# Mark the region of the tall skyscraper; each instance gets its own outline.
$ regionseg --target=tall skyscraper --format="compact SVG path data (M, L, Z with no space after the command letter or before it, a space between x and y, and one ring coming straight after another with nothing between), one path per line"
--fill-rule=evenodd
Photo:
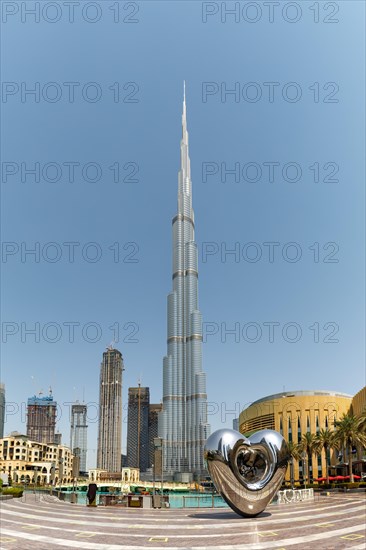
M0 439L4 437L4 433L5 413L5 385L1 383L0 384Z
M182 137L180 145L181 166L178 176L178 213L173 219L173 291L168 295L167 354L163 362L163 407L159 427L159 431L163 441L164 471L171 473L191 472L199 474L204 472L203 455L204 443L209 434L210 428L207 422L207 409L206 376L202 369L202 321L198 303L198 257L194 234L195 226L194 214L192 206L192 190L186 112L186 101L184 92L182 123Z
M86 472L87 444L87 404L74 403L71 408L71 419L70 442L70 447L74 455L79 457L79 472Z
M162 403L157 404L150 404L149 407L149 466L151 467L154 462L154 438L157 438L159 436L158 425L158 417L162 410Z
M104 352L100 370L99 422L98 437L97 462L97 468L105 469L109 472L117 472L121 471L121 448L122 426L122 373L124 369L123 359L121 352L111 347Z
M55 443L55 433L57 410L57 403L53 400L52 391L50 388L49 396L43 396L45 397L35 396L28 398L27 405L27 437L31 440L41 443Z
M138 385L138 387L130 387L128 391L128 416L127 439L127 463L128 467L140 468L140 472L145 472L149 467L149 405L150 397L149 388Z

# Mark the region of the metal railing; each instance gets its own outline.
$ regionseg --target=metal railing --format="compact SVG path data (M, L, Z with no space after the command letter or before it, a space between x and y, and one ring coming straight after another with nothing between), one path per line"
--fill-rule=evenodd
M216 494L202 494L200 495L190 495L188 496L184 495L180 496L182 497L174 496L170 498L172 507L174 507L174 498L182 498L182 508L212 508L227 507L227 503L223 500L221 496Z

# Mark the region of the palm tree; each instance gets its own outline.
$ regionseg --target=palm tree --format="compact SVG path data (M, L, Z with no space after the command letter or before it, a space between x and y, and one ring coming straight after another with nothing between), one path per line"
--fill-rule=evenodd
M308 478L310 484L310 466L312 463L312 456L316 451L317 447L316 442L316 436L307 431L302 437L300 441L297 446L300 453L306 453L308 460ZM305 474L304 477L305 480Z
M349 470L350 482L354 482L352 467L352 446L366 446L366 433L360 429L360 418L350 414L343 414L339 421L335 422L334 442L338 448L343 447L347 450L349 463Z
M300 452L297 444L291 441L287 443L287 445L289 454L294 460L298 460L302 457L300 457Z
M326 428L327 429L320 429L315 438L315 448L320 454L324 448L325 455L326 467L326 482L329 483L329 465L328 452L330 448L334 446L334 432Z
M291 441L287 443L288 452L290 456L290 477L291 487L294 488L294 467L293 462L294 460L298 461L300 458L300 453L298 447L298 445Z

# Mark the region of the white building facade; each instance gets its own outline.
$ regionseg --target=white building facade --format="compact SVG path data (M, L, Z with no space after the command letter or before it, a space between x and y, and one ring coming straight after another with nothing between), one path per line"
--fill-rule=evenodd
M49 444L41 443L30 440L26 435L15 433L4 438L0 439L0 471L8 475L14 483L37 484L41 485L46 484L55 485L59 483L70 483L73 479L73 461L74 457L70 449L63 445Z

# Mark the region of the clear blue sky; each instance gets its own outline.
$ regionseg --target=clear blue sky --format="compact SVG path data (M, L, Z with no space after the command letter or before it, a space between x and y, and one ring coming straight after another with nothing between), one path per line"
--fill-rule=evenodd
M301 2L301 12L276 10L271 24L266 6L257 2L263 12L241 11L237 24L232 16L213 12L204 24L202 12L219 10L221 3L139 1L137 14L133 3L120 2L119 23L114 22L116 2L103 1L83 14L76 6L73 24L63 2L41 14L39 23L21 10L21 2L11 2L2 25L2 77L5 87L2 101L2 234L3 244L2 313L3 332L1 380L5 383L8 413L5 431L25 430L24 404L28 397L51 386L62 413L58 425L66 444L69 440L68 406L63 404L77 399L92 403L98 402L99 367L103 351L116 335L110 326L120 327L120 341L115 345L124 356L123 400L126 405L128 387L139 379L150 388L153 403L161 400L162 358L166 351L166 296L171 288L171 218L175 215L183 80L187 81L187 103L197 244L200 251L200 305L207 335L203 348L212 429L230 425L242 406L269 394L299 389L328 389L354 394L365 384L364 244L364 3L359 1L323 2ZM96 434L95 407L90 408L88 466L95 464ZM112 182L117 162L123 178L139 167L131 182ZM40 163L40 181L21 170ZM37 324L41 327L39 342L24 330ZM39 102L23 92L39 83ZM237 181L221 169L235 166L241 170ZM40 246L40 262L23 251L32 248ZM96 163L102 173L99 181L91 181L98 172L88 163ZM219 94L236 86L241 96ZM94 344L95 327L86 323L95 323L102 334ZM235 327L241 334L225 336L225 330ZM71 323L76 322L74 340L68 337ZM70 176L70 162L76 162L74 182ZM273 263L269 259L270 242L275 243ZM241 257L224 253L236 246ZM271 183L268 163L276 163ZM70 259L71 242L75 243L73 263ZM96 252L102 255L98 262L90 262ZM217 173L203 177L203 168ZM68 99L73 85L74 103ZM289 261L301 252L300 261ZM272 81L273 101L268 98ZM261 253L257 262L247 261ZM260 93L257 103L249 100Z

